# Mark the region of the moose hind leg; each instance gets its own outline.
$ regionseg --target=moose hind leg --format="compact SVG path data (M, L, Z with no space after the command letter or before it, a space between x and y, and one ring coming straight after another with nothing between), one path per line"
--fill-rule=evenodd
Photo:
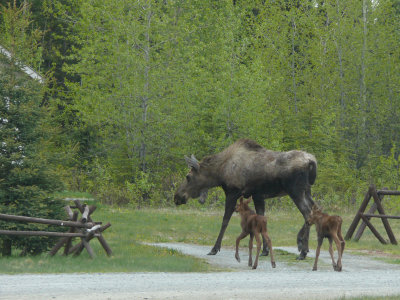
M264 216L265 214L265 201L261 196L255 195L254 194L253 198L255 209L257 214L260 215ZM268 256L270 251L268 247L268 244L264 237L264 236L262 237L263 241L263 250L261 254L259 255L264 256Z
M306 221L311 211L311 209L314 203L311 197L311 192L307 182L303 181L308 177L306 176L298 176L299 174L284 183L285 189L299 210L302 214L304 218L305 222L298 234L297 237L298 250L300 251L300 255L296 258L299 260L303 260L307 255L309 251L308 244L310 227Z
M302 227L297 236L298 251L299 250L300 251L300 255L296 258L299 260L303 260L306 258L307 254L309 251L308 243L309 239L310 226L305 223L304 223L303 227Z

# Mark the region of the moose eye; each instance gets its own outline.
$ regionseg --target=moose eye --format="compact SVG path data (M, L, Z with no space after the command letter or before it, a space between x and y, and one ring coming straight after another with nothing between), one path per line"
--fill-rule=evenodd
M191 178L192 177L188 174L186 177L188 183L189 181L190 183Z

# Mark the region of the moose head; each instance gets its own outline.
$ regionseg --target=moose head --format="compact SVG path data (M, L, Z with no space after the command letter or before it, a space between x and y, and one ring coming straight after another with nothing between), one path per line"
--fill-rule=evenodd
M186 204L189 198L199 198L199 203L204 204L207 197L210 182L209 173L198 161L192 153L190 158L185 155L185 160L188 165L190 170L186 177L184 181L178 188L174 196L174 201L176 205Z

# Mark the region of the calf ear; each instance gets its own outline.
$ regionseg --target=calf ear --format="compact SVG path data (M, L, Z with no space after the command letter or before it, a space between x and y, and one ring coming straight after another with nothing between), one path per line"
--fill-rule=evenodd
M245 203L248 204L252 201L252 196L250 196L246 201Z
M239 199L240 204L244 203L243 202L243 197L242 195Z
M315 209L314 210L318 212L322 212L323 208L319 205L315 204L314 207L315 205Z

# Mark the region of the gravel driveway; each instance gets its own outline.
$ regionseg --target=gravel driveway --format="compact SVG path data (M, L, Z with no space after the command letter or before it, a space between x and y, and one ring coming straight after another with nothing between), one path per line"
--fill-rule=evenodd
M176 249L184 253L205 259L210 263L233 270L229 272L199 273L114 273L92 274L55 274L33 275L0 275L0 299L14 300L35 299L114 299L233 299L329 299L366 295L400 295L400 265L389 264L378 260L374 260L367 256L352 255L345 252L343 259L343 271L339 273L332 270L329 255L325 250L321 252L319 263L319 270L315 272L311 271L312 262L285 263L277 261L277 269L272 269L269 260L262 259L257 270L250 270L247 266L247 256L245 250L241 251L241 264L237 263L234 257L234 250L225 248L216 256L206 256L211 247L183 244L155 244L158 246ZM296 248L286 247L275 247L290 252L297 253ZM310 251L309 256L313 257L314 253Z

